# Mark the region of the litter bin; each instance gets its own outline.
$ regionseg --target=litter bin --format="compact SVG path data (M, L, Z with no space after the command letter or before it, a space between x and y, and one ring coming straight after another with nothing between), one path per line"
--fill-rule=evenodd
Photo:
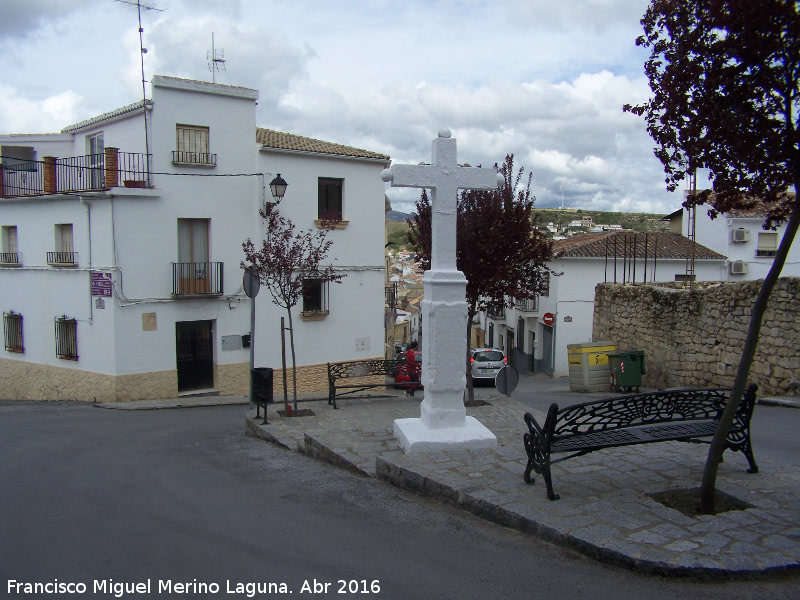
M627 352L610 353L608 357L612 391L629 392L635 389L638 394L641 383L641 377L645 372L645 358L644 351L625 351Z
M251 388L253 392L252 400L258 405L264 405L273 402L273 368L253 368L251 371Z
M598 341L598 342L575 344L568 344L568 354L570 389L575 392L607 392L609 388L608 375L609 375L608 354L616 351L615 343L608 341Z

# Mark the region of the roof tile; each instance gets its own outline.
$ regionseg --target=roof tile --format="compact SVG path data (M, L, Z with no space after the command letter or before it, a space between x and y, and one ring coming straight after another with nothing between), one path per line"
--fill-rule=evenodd
M294 151L329 154L351 157L364 158L389 161L390 156L361 149L301 136L258 127L256 133L256 142L266 148L270 148Z

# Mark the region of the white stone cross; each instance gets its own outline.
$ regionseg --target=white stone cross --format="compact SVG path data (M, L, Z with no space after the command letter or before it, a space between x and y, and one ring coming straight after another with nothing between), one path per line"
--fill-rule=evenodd
M494 169L461 167L457 163L456 141L448 129L442 129L432 146L432 165L394 165L382 173L382 179L395 187L431 188L432 192L431 269L423 276L424 296L422 303L422 380L424 392L420 419L396 419L394 430L401 446L408 452L453 448L496 447L496 437L474 418L466 416L463 398L466 381L467 324L466 279L456 265L457 195L459 189L496 189L504 180Z

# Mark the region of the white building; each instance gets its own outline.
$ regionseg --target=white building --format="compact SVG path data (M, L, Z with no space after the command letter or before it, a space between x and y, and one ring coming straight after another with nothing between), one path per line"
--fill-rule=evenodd
M634 233L630 231L580 235L554 243L554 259L548 266L560 276L551 277L547 294L534 300L516 301L513 308L505 308L501 313L482 317L487 345L502 349L519 372L544 372L557 377L569 375L567 345L592 342L595 285L605 282L628 283L682 281L686 276L686 259L691 253L691 242L681 235L664 232ZM697 244L695 248L695 280L700 281L716 280L726 261L725 256Z
M772 230L764 230L766 212L762 209L734 210L711 219L706 206L698 206L695 210L695 241L728 257L727 263L721 266L717 279L727 281L763 279L770 269L778 247L786 229L785 223ZM670 223L670 231L686 236L690 235L691 222L688 209L682 208L664 218ZM783 277L800 277L800 245L793 243L781 273Z
M379 174L390 162L385 155L255 127L256 90L159 76L152 79L152 98L65 128L56 135L0 135L0 230L0 308L3 313L4 348L0 358L0 396L12 399L69 399L108 401L171 397L205 388L224 394L247 394L249 377L250 300L244 296L242 282L242 242L249 237L259 246L265 229L257 211L272 198L267 185L279 173L290 185L278 209L301 229L318 227L320 211L341 211L343 221L328 237L334 241L329 258L336 269L348 275L341 285L324 286L310 279L305 304L294 308L299 390L326 389L325 362L382 357L384 305L384 186ZM275 389L281 385L280 317L284 315L263 288L257 299L254 366L276 368Z

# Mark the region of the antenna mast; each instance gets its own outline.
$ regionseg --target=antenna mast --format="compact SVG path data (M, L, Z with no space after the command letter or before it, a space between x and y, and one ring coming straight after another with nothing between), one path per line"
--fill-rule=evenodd
M214 42L214 34L212 31L212 46L211 50L207 52L208 67L212 74L212 83L215 83L215 73L221 70L226 70L225 68L224 49L216 49Z
M137 7L138 19L138 30L140 42L141 71L142 77L142 96L143 100L142 105L143 109L145 133L146 159L148 184L151 172L150 163L149 134L147 120L146 91L146 83L144 67L144 56L147 52L147 48L143 47L143 31L141 13L142 9L146 10L154 10L160 12L164 11L151 4L142 3L141 0L115 0L115 1Z

